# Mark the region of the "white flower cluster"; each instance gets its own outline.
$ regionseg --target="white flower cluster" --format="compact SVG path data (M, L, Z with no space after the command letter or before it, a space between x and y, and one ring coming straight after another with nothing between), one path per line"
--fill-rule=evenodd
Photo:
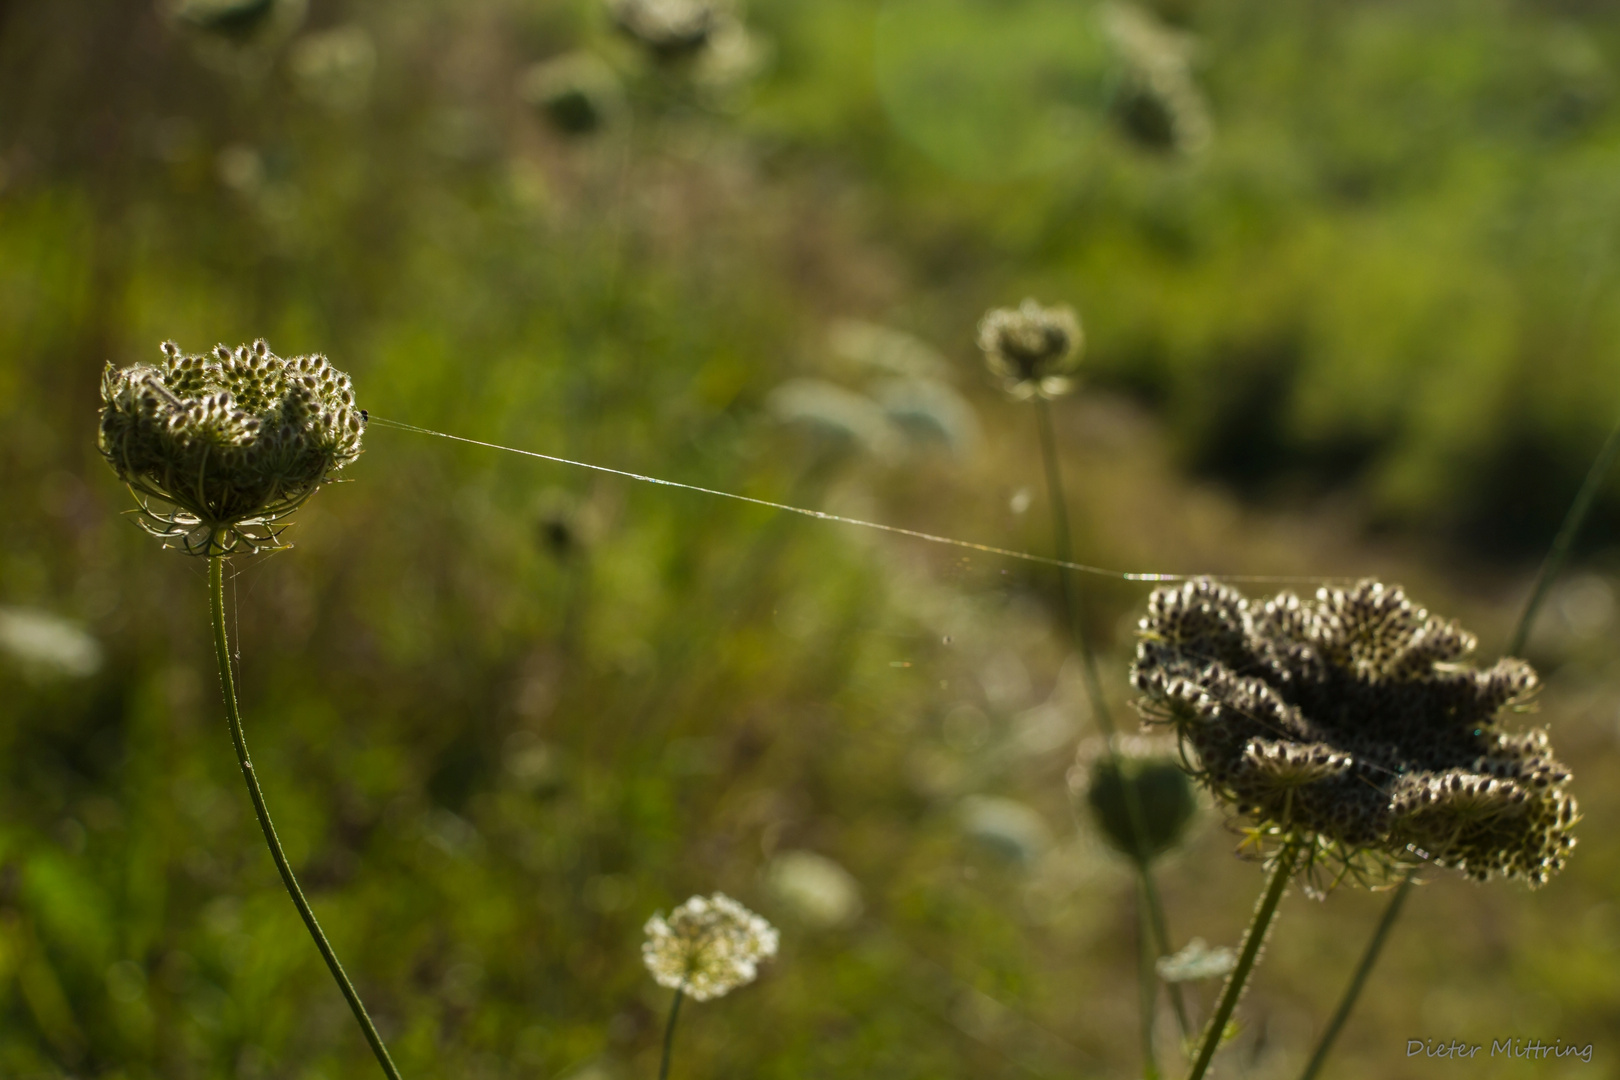
M1232 949L1223 946L1211 948L1202 938L1194 938L1182 950L1172 956L1160 957L1156 962L1156 970L1160 978L1167 982L1182 982L1206 979L1227 975L1236 965L1236 955Z
M716 998L755 979L759 961L776 955L779 934L767 921L722 893L708 897L694 896L674 910L667 919L660 913L653 916L644 927L648 939L643 946L644 963L659 985L680 990L700 1002Z
M623 32L640 42L656 57L663 60L675 60L698 53L707 45L727 16L724 5L714 0L610 0L609 9L613 19Z

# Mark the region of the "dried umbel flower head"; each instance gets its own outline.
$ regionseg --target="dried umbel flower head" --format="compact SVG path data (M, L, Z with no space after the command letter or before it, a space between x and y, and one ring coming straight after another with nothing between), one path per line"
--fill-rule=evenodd
M1236 955L1232 949L1222 946L1212 948L1201 938L1193 938L1183 949L1171 956L1160 957L1156 962L1155 969L1160 978L1166 982L1187 982L1219 977L1228 974L1236 965Z
M1032 868L1052 846L1052 837L1046 821L1037 810L1018 800L998 796L974 795L963 799L959 806L959 821L964 833L986 852L1014 866Z
M715 0L609 0L609 12L619 29L642 45L653 58L661 62L671 62L693 57L706 47L732 16L728 8Z
M1208 105L1192 74L1193 42L1187 35L1163 24L1152 12L1132 4L1111 4L1105 16L1105 29L1125 63L1126 70L1112 107L1126 134L1148 149L1195 154L1210 145L1214 129Z
M768 406L777 419L802 431L813 438L829 456L860 452L880 461L891 461L903 451L903 436L881 406L867 395L821 379L799 378L790 380L772 390L767 399Z
M1110 741L1095 739L1081 745L1069 777L1070 791L1085 804L1104 839L1114 849L1131 858L1155 859L1181 844L1198 809L1192 783L1182 765L1173 739L1117 736ZM1142 834L1139 842L1127 795L1134 789Z
M1073 383L1068 374L1077 365L1083 339L1080 324L1074 311L1066 306L1044 308L1032 299L1027 299L1016 309L995 309L987 313L979 322L977 340L991 371L1000 379L1005 390L1017 399L1036 397L1054 398L1068 392Z
M519 85L519 95L543 116L557 132L570 136L588 136L610 126L623 108L623 90L611 68L598 58L588 53L572 53L535 64L524 73Z
M702 1002L719 997L755 979L758 961L775 956L778 945L778 932L764 919L720 892L708 898L694 896L674 910L667 919L659 912L645 925L644 963L659 985L680 990Z
M81 625L47 611L31 608L0 606L0 655L6 655L29 675L38 678L64 677L86 678L95 674L102 666L105 656L101 643Z
M109 364L103 375L99 446L110 465L138 498L141 525L193 555L220 555L275 546L278 522L297 508L335 471L359 456L366 414L355 406L350 378L319 355L281 359L261 340L233 351L221 344L210 356L185 356L174 342L163 343L164 363L116 369Z
M1477 644L1471 634L1411 603L1401 589L1366 580L1347 590L1323 588L1309 601L1287 592L1256 602L1221 584L1200 580L1155 591L1141 625L1132 681L1144 696L1144 712L1173 724L1184 745L1196 753L1196 774L1217 796L1259 821L1262 833L1305 843L1310 860L1332 855L1357 874L1365 866L1429 863L1459 869L1478 881L1500 874L1539 885L1562 866L1575 841L1576 801L1565 789L1571 774L1553 758L1544 732L1499 731L1499 712L1524 708L1537 686L1536 673L1523 661L1506 658L1483 670L1465 663Z
M851 873L836 861L814 852L801 850L779 853L768 866L766 880L774 898L793 915L812 926L830 928L849 924L859 916L863 907L860 885Z

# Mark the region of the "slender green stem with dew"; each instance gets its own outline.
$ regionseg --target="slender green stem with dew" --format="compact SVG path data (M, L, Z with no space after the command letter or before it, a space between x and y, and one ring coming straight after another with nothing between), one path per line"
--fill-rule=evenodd
M1153 932L1156 957L1171 953L1167 922L1151 868L1145 823L1135 782L1124 772L1113 738L1116 732L1102 687L1096 660L1084 631L1081 600L1067 569L1059 569L1061 597L1073 642L1081 657L1083 679L1094 716L1105 737L1109 763L1121 780L1121 791L1136 848L1133 860L1140 884L1139 901L1147 909L1144 929ZM1036 396L1035 401L1044 468L1054 532L1055 556L1065 562L1072 561L1071 537L1054 431L1047 398ZM1190 1038L1190 1024L1179 986L1170 982L1166 986L1183 1040ZM1151 1010L1157 993L1151 998L1144 995L1144 1008ZM1143 1019L1144 1026L1151 1028L1151 1011Z
M1198 1053L1189 1076L1189 1080L1201 1080L1222 1040L1227 1025L1262 949L1270 924L1295 867L1299 849L1291 840L1278 852L1269 882L1247 930L1237 964L1229 976L1216 1008L1204 1032Z
M1506 651L1508 656L1522 656L1538 611L1552 585L1567 563L1579 533L1620 451L1620 425L1617 425L1599 450L1540 567L1528 598L1512 633ZM1317 1075L1341 1029L1348 1018L1415 881L1416 868L1408 871L1396 889L1359 963L1333 1016L1320 1038L1300 1080L1313 1080Z
M667 1080L672 1054L672 1050L677 1021L684 995L684 987L678 987L676 991L666 1025L660 1067L658 1076L659 1080Z
M321 928L296 879L272 824L245 742L234 683L226 625L223 580L224 555L209 557L209 578L214 642L229 725L238 760L258 821L284 884L307 928L349 1004L384 1073L392 1080L400 1080L400 1075L363 1004Z

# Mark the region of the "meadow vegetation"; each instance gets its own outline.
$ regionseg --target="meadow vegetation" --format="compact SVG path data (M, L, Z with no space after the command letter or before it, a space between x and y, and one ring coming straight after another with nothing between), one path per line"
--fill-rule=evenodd
M1138 1075L1136 875L1071 778L1077 746L1099 733L1055 571L406 432L378 419L1038 554L1055 551L1036 414L985 367L975 340L982 313L1033 299L1073 307L1086 336L1070 395L1048 402L1077 561L1132 571L1387 580L1477 632L1485 668L1500 654L1559 521L1620 410L1620 20L1603 6L1565 2L1158 0L1148 8L1045 0L750 0L713 54L668 58L637 45L600 0L184 0L170 4L0 0L0 910L0 1076L27 1078L336 1080L375 1072L370 1053L282 890L235 770L217 691L205 561L162 549L124 516L133 503L96 448L102 370L264 338L281 357L325 353L369 415L362 454L289 524L291 549L233 556L225 572L240 696L259 774L291 863L405 1077L613 1079L656 1076L670 994L642 966L643 926L693 896L733 896L781 933L754 986L684 1009L673 1076L968 1078ZM1525 650L1541 679L1537 713L1574 775L1580 845L1544 889L1425 873L1323 1076L1421 1077L1442 1066L1405 1055L1408 1038L1593 1042L1602 1070L1620 1055L1620 799L1616 480L1608 485ZM1259 1078L1297 1077L1387 899L1347 886L1317 902L1291 891L1216 1070ZM1264 880L1223 811L1203 804L1184 843L1153 863L1173 943L1236 947ZM1075 574L1102 692L1119 727L1135 728L1129 671L1151 585ZM1584 1075L1590 1065L1478 1058L1471 1076ZM1168 1006L1156 1034L1168 1075L1185 1061ZM1219 980L1180 983L1195 1018L1211 1014Z

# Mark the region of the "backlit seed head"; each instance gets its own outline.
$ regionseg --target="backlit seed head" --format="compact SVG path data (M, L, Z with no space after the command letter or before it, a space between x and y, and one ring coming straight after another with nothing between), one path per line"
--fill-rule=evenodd
M318 355L281 359L262 341L232 350L220 344L210 356L187 356L172 342L163 343L164 363L116 369L109 364L103 374L99 446L108 463L137 497L141 525L192 555L220 555L275 546L279 523L336 471L359 456L366 415L356 407L350 378Z
M1193 76L1192 63L1195 47L1191 37L1166 25L1149 10L1131 3L1110 4L1104 19L1107 34L1123 62L1124 72L1111 109L1126 135L1148 150L1194 154L1206 148L1212 140L1213 125L1207 100Z
M995 309L987 313L979 322L977 340L990 369L1001 381L1003 388L1015 398L1025 399L1037 396L1052 398L1068 392L1073 386L1068 374L1078 364L1083 337L1079 321L1073 310L1066 306L1044 308L1032 299L1026 299L1017 309Z
M1185 838L1198 807L1191 780L1180 764L1176 743L1165 738L1115 737L1111 743L1098 739L1082 744L1069 777L1071 792L1083 801L1104 840L1115 850L1133 859L1138 858L1138 841L1126 792L1134 787L1142 830L1142 845L1149 861L1177 847Z
M538 111L556 131L569 136L588 136L610 126L624 107L622 88L612 70L602 61L589 53L573 53L535 64L526 71L518 85L521 98Z
M614 22L621 31L638 42L658 62L673 62L693 57L704 49L732 16L728 8L716 0L609 0L609 11Z
M717 998L755 979L758 962L776 955L779 934L767 921L720 892L708 898L694 896L674 910L667 919L659 912L645 924L644 963L659 985L681 990L699 1002Z
M1575 799L1564 789L1571 775L1553 757L1544 731L1501 732L1497 714L1526 706L1538 685L1534 671L1522 661L1507 658L1482 671L1465 662L1475 646L1473 635L1411 603L1401 589L1366 580L1349 590L1323 588L1309 601L1288 593L1257 602L1210 580L1156 590L1141 624L1133 679L1146 714L1171 724L1196 763L1195 774L1217 797L1257 820L1260 834L1307 841L1308 862L1336 857L1350 873L1364 865L1430 863L1459 869L1480 881L1499 874L1541 885L1574 845Z

